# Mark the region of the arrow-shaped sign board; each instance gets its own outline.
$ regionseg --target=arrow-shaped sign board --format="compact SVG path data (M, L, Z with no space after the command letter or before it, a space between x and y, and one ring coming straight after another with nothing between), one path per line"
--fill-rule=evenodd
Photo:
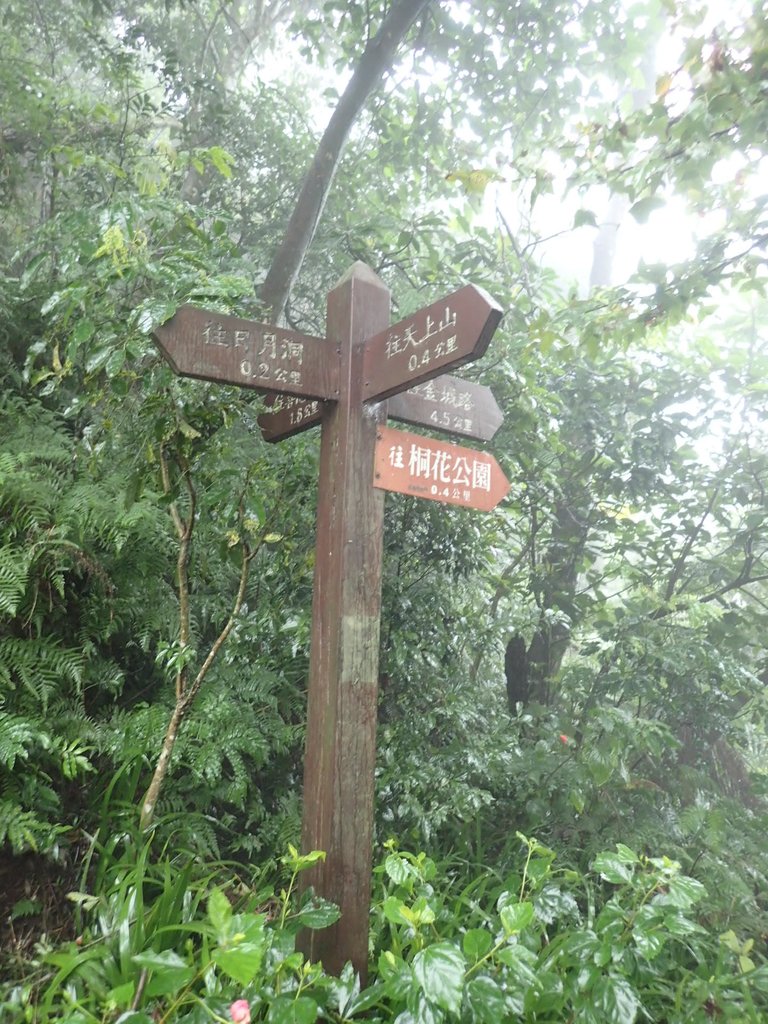
M495 434L503 420L503 415L489 387L447 375L443 375L390 398L388 404L388 415L395 420L480 440L490 440Z
M480 440L491 440L504 419L489 387L448 375L443 375L390 398L388 404L388 416L395 420ZM319 423L323 407L319 401L275 394L267 398L268 411L259 416L258 422L265 440L269 442L279 441L303 431Z
M488 294L474 285L467 285L443 299L419 311L367 340L363 359L364 399L384 398L413 387L441 374L445 370L479 358L484 352L502 316L502 310Z
M338 398L339 385L338 352L324 339L302 334L269 324L263 324L184 305L171 319L153 331L153 336L176 373L185 376L245 387L264 392L276 392L323 399Z
M304 431L318 424L322 415L322 403L315 399L305 399L294 396L274 394L266 397L268 411L259 415L258 422L264 440L268 442L276 442Z
M378 429L375 453L374 487L455 505L487 511L493 509L509 491L510 485L494 457L490 454L431 439L413 433L382 426Z

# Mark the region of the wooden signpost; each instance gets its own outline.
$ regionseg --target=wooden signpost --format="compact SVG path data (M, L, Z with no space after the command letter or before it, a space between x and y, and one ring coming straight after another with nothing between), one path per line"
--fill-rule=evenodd
M305 882L341 908L341 918L333 927L306 933L301 940L306 954L336 974L350 960L364 982L367 972L377 706L384 489L472 508L492 509L510 488L494 458L488 454L386 427L387 397L394 396L389 414L400 420L479 439L492 438L502 416L487 388L444 375L444 371L482 355L503 313L488 295L471 285L389 327L389 291L370 268L357 262L328 295L326 339L185 306L153 335L174 370L182 375L247 387L269 394L270 409L258 419L265 439L276 441L322 422L303 804L303 850L324 849L327 858L306 873Z
M395 420L480 440L491 440L502 422L503 417L490 389L478 384L447 375L443 375L389 398L388 405L388 417ZM269 411L260 415L258 419L264 439L271 442L279 441L319 424L322 416L322 403L317 400L271 394L267 399Z

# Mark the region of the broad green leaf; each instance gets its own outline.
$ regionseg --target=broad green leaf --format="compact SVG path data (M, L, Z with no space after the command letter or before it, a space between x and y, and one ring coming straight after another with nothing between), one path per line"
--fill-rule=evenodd
M504 947L495 954L495 958L510 968L510 973L519 987L525 989L536 982L536 956L520 944L516 943Z
M517 903L513 903L503 906L500 911L500 919L505 932L508 935L516 934L524 930L532 922L534 915L534 907L532 903L527 901Z
M653 959L662 949L669 934L663 924L662 911L650 904L646 904L639 908L632 921L632 938L639 954L647 960Z
M438 1005L428 1000L423 991L417 991L414 1002L413 1013L414 1024L443 1024L445 1017L445 1011Z
M105 365L106 376L110 378L119 374L125 363L126 353L124 348L117 348L112 351Z
M346 963L338 979L332 979L330 985L333 998L340 1015L344 1016L346 1010L355 1004L360 992L360 980L351 963Z
M386 919L392 923L406 925L411 923L410 917L406 915L407 908L403 901L394 896L388 896L384 901L382 905L382 911Z
M268 1024L313 1024L318 1015L318 1007L316 1002L308 996L300 996L296 998L286 995L278 996L271 1004L266 1017Z
M340 916L340 910L335 904L321 897L313 896L300 910L294 919L304 926L313 929L321 929L329 926L338 920Z
M470 929L464 934L462 942L463 950L468 959L475 962L489 952L493 945L493 939L491 934L485 929Z
M208 897L207 910L208 917L217 934L219 943L228 935L228 927L232 917L232 907L228 898L220 889L214 889Z
M296 872L300 872L307 869L320 862L325 861L326 857L325 851L314 850L304 854L299 854L298 850L292 845L288 843L288 854L281 857L281 862Z
M72 353L80 345L89 340L95 332L95 324L90 320L86 319L80 321L72 332L70 348Z
M116 1007L126 1006L131 1004L135 994L136 982L132 979L121 984L111 989L108 993L106 999Z
M669 880L667 893L661 892L654 898L655 903L675 906L686 909L699 902L706 893L704 885L696 880L684 875L677 875Z
M383 983L389 998L396 1002L404 1000L412 988L413 978L413 971L411 965L395 955L391 950L386 950L380 954L378 961L378 975Z
M548 884L535 896L534 902L536 917L548 925L559 917L568 916L574 919L579 919L579 910L575 898L568 892L561 889L554 885Z
M171 318L176 311L177 305L166 301L158 300L147 300L137 314L136 323L138 330L143 334L148 334L156 327L161 325Z
M703 934L706 930L700 925L679 912L666 914L663 920L663 926L665 930L672 934L681 936L696 933Z
M618 853L605 852L598 854L595 858L592 866L593 870L600 874L605 880L614 884L624 884L630 882L633 877L633 865L624 861Z
M481 976L470 980L466 987L466 1002L471 1014L472 1021L478 1024L498 1024L504 1017L506 1008L503 994L496 982L490 977Z
M438 942L417 954L413 962L413 972L416 980L427 999L446 1010L457 1013L461 1004L463 981L466 964L464 957L456 946L447 942Z
M214 949L211 958L226 974L241 985L245 986L251 983L258 973L262 963L266 944L265 940L263 943L244 942L234 946L226 948L221 947Z
M139 966L152 972L147 988L148 995L163 995L176 992L187 985L195 975L195 968L186 963L178 954L171 950L166 950L159 953L149 951L133 955L131 960Z
M640 1007L640 1001L633 987L623 978L603 974L598 980L588 997L598 1014L599 1019L607 1024L634 1024Z
M660 953L663 948L666 941L666 936L662 933L658 931L645 930L634 927L632 934L633 940L636 946L638 953L647 960L652 960Z
M411 908L405 907L403 912L412 924L419 927L433 923L436 915L426 896L421 896L416 899Z
M563 1001L564 990L563 981L559 974L545 969L536 970L535 983L529 987L525 997L525 1006L527 1011L538 1015L559 1013L563 1008Z
M147 951L133 955L131 959L135 963L141 967L156 971L188 970L188 964L175 952L171 950L166 950L161 952Z
M384 865L386 873L395 884L402 885L413 878L414 872L410 863L404 858L394 853L387 856Z

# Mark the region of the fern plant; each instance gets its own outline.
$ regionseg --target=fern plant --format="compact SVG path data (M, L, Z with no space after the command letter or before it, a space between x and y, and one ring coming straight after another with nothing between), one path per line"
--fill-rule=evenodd
M49 846L60 831L78 823L88 801L82 787L71 785L94 770L94 760L105 766L100 720L124 685L127 672L111 650L124 628L143 612L141 604L115 596L121 581L120 548L132 542L140 552L139 531L149 534L161 517L156 513L152 525L133 511L128 522L124 513L124 493L119 480L93 474L78 458L78 445L65 424L43 407L11 394L0 400L0 801L0 840L16 852ZM145 564L154 552L145 552ZM135 555L128 568L135 569Z

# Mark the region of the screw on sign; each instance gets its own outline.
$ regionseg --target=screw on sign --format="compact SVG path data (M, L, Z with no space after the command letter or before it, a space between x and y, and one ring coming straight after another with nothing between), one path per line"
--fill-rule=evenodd
M488 511L494 508L508 493L510 485L494 457L487 453L428 438L412 433L381 426L377 432L374 471L374 487L464 507Z

